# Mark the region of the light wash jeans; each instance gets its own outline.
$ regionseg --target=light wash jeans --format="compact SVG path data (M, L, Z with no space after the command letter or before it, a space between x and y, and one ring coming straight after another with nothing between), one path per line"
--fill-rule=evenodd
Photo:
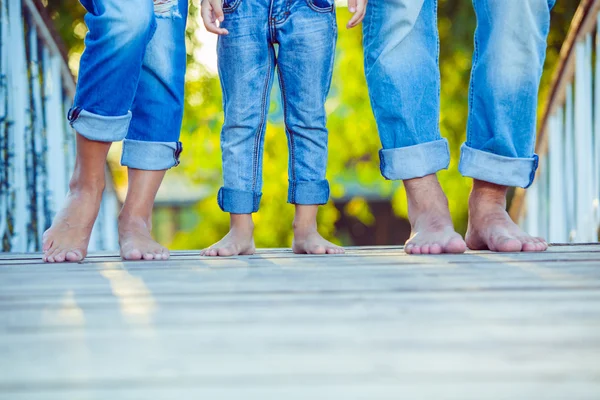
M314 205L327 203L329 196L329 184L325 178L327 159L327 140L325 103L331 82L337 32L333 0L225 0L224 5L225 19L222 25L230 34L218 38L218 65L222 88L225 119L221 136L224 186L219 190L218 201L222 211L237 214L258 212L261 197L263 144L275 68L277 68L284 110L285 127L289 146L289 183L288 202L295 204Z
M89 30L85 40L85 50L81 59L77 89L73 107L68 116L72 126L79 134L93 141L111 142L124 140L121 164L133 168L147 170L163 170L178 165L182 146L179 140L183 112L184 80L186 65L185 28L188 5L186 0L80 0L88 12L84 18Z
M465 176L501 185L526 187L532 184L539 158L534 153L538 89L542 72L550 20L550 12L555 0L473 0L478 23L475 35L475 48L469 92L469 115L467 127L467 142L462 146L459 170ZM437 30L437 0L373 0L368 3L364 26L364 42L365 68L371 101L383 148L380 152L381 172L386 179L403 180L426 176L448 167L450 159L447 141L440 136L439 122L440 104L439 40Z

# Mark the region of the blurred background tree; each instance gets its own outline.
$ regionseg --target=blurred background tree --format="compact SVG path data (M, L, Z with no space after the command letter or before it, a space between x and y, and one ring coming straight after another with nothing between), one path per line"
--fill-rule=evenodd
M379 173L378 154L380 146L375 122L370 107L364 75L360 27L350 31L344 28L350 16L347 8L339 7L337 16L340 28L334 78L327 106L329 115L330 145L328 176L331 183L332 200L319 212L320 231L326 237L342 245L402 244L409 234L405 193L401 184L384 180ZM181 165L169 172L157 200L154 220L155 234L160 241L174 249L196 249L206 247L219 239L228 231L228 216L217 207L216 194L221 182L221 157L219 139L222 121L221 92L215 69L216 54L215 39L204 30L199 17L199 1L191 2L187 36L188 62L185 115L181 134L184 147ZM468 86L473 48L473 36L476 20L470 0L439 0L440 67L442 76L441 132L450 142L452 160L449 170L440 172L439 178L448 196L452 215L458 231L465 232L467 219L467 202L471 181L458 173L459 147L464 140L467 117ZM261 211L255 216L257 246L262 247L286 247L291 245L293 207L287 204L287 147L279 91L275 84L267 130L264 158L264 183ZM86 30L83 20L85 12L77 0L51 0L46 5L69 49L69 65L76 76ZM547 55L540 96L540 107L544 104L548 87L572 18L579 2L575 0L559 0L553 10ZM109 161L120 193L126 186L126 175L118 163L119 149L116 145Z

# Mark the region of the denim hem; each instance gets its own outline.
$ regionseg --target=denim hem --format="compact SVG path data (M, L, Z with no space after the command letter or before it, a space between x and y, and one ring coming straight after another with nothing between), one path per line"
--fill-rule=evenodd
M404 180L417 178L426 176L448 168L450 161L450 155L448 141L444 138L438 140L411 146L399 148L383 149L379 151L381 173L387 180Z
M158 142L144 141L125 139L123 142L123 149L121 161L122 165L132 168L144 170L165 170L173 167L179 165L179 157L182 150L182 146L180 142Z
M223 187L218 191L218 204L222 211L234 214L247 214L254 213L258 211L262 195L262 193L257 193Z
M532 158L516 158L503 156L469 147L465 144L462 145L460 158L459 171L463 176L499 185L526 188L530 186L533 182L538 165L538 157L535 153Z
M74 108L69 111L68 117L72 127L81 135L90 140L104 142L114 142L121 141L126 137L132 117L131 111L125 115L121 116L104 116L91 113L80 108Z
M330 195L330 190L328 180L312 181L295 181L289 180L288 199L288 203L302 205L320 205L325 204L328 202Z

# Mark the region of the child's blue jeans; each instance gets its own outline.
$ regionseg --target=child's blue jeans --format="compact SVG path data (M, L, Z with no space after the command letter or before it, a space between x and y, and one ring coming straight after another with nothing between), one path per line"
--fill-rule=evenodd
M277 68L284 110L285 126L289 147L289 185L288 202L295 204L314 205L327 203L329 196L329 184L325 178L327 159L327 139L325 103L331 82L337 33L333 0L225 0L224 5L225 19L221 26L229 31L228 35L218 37L218 63L223 95L225 119L221 137L224 185L219 191L218 202L223 211L236 214L254 213L258 210L261 197L263 145L271 90L275 68Z
M73 107L69 112L69 119L76 132L93 141L111 142L124 140L123 147L122 164L132 168L146 170L164 170L177 165L182 148L179 138L183 113L184 79L186 65L185 28L188 5L186 0L80 0L88 12L84 18L89 30L85 40L85 50L81 59L77 89Z
M469 92L469 116L467 126L467 141L462 148L459 170L465 176L501 185L527 187L533 182L538 160L534 152L536 127L538 90L543 67L551 10L555 0L473 0L478 23L475 35L475 48ZM369 2L364 23L364 43L365 67L372 105L383 147L380 156L382 174L388 179L401 180L423 177L448 167L450 158L447 140L440 137L440 75L438 63L439 43L437 31L437 0L375 0Z

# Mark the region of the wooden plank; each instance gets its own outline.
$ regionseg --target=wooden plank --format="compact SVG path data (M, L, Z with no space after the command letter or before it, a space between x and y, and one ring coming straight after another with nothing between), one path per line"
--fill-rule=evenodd
M491 388L498 388L501 399L549 398L592 399L600 393L600 244L575 246L553 246L549 252L534 254L494 254L487 252L439 256L408 256L399 247L349 249L349 255L332 257L298 256L287 250L261 250L256 256L214 259L201 258L194 252L176 253L170 262L121 262L116 256L99 255L96 261L71 264L41 264L22 255L3 257L2 262L36 262L30 265L0 265L0 398L50 398L173 398L177 393L212 398L387 398L481 399Z

